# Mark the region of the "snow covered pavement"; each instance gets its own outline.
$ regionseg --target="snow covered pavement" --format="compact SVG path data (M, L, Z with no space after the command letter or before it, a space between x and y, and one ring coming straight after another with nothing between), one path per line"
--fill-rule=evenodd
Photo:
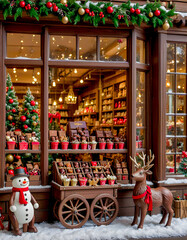
M120 217L116 219L113 223L107 226L102 226L98 227L94 225L92 221L88 221L82 228L78 229L66 229L62 226L60 222L56 222L53 224L45 223L35 224L38 229L38 233L23 233L22 236L17 237L13 237L12 233L5 230L0 232L0 240L62 240L108 240L121 239L125 240L130 238L134 238L138 239L141 238L172 237L187 236L187 218L181 219L173 218L171 227L164 227L164 225L158 225L161 218L160 213L159 215L147 216L145 220L144 229L137 229L137 225L132 227L130 225L132 221L132 217Z

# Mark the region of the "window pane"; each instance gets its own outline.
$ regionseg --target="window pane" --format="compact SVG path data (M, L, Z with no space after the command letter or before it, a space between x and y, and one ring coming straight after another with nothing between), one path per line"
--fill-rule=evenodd
M176 50L177 62L176 60L177 64L177 72L187 73L186 72L186 44L176 44Z
M50 38L50 59L67 60L75 60L76 58L76 37L74 36L59 36L51 35Z
M174 135L175 134L174 123L174 117L172 116L166 116L166 135Z
M177 75L177 92L182 93L186 93L186 75Z
M168 43L167 46L167 72L175 72L175 59L174 61L175 57L175 44Z
M103 61L126 61L127 59L127 40L124 38L121 39L117 38L102 38L101 36L100 41L100 60Z
M166 77L166 91L169 93L175 92L175 75L167 74Z
M7 33L7 57L10 58L41 58L41 40L40 35L34 34L29 34L11 33Z
M180 95L176 95L176 112L179 113L186 113L186 96Z
M137 44L136 47L136 62L143 63L145 63L145 41L137 39L136 44Z
M167 138L166 141L166 153L175 152L175 138Z
M186 138L177 138L177 148L176 152L180 152L183 153L181 152L187 150L185 149L186 143Z
M146 143L145 142L145 133L146 129L142 129L138 128L136 130L136 148L145 148Z
M166 172L169 173L174 173L174 155L166 155Z
M179 135L186 135L186 117L184 116L177 116L176 119L176 124L177 130L176 134Z
M183 170L183 166L180 167L182 167L181 171L182 169L182 172L180 172L179 167L182 160L182 155L176 155L176 171L178 172L179 170L179 174L182 174L183 171L182 168Z
M166 113L174 113L174 95L167 95L167 100Z
M79 37L79 59L82 60L96 60L96 37Z
M136 86L136 117L137 127L138 125L140 127L145 126L145 74L146 73L137 71Z

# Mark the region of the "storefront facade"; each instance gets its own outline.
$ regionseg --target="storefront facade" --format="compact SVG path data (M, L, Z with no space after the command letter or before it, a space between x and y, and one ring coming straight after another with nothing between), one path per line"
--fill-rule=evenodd
M182 151L186 151L186 139L187 135L186 122L187 111L186 106L186 98L187 94L186 85L187 75L186 70L187 48L187 34L186 27L180 25L185 22L184 18L173 23L174 27L166 31L160 28L153 29L144 25L140 27L121 25L117 28L113 27L110 22L96 28L88 24L72 25L62 25L56 18L44 17L38 22L25 16L15 22L10 18L4 21L1 15L0 28L0 112L0 143L0 172L0 204L3 208L6 216L8 211L8 202L11 189L7 187L7 177L5 173L7 166L7 155L13 154L22 156L26 153L40 158L40 164L41 178L37 186L31 188L35 198L39 200L41 207L37 214L37 221L47 220L50 216L51 205L52 201L49 172L49 154L52 158L55 154L95 154L99 158L99 154L123 154L127 163L129 183L132 183L131 176L134 169L129 157L141 152L148 153L150 148L155 155L153 175L150 179L155 186L162 186L167 178L186 178L177 172L182 156ZM73 153L71 148L66 151L60 149L54 150L50 148L49 130L49 110L53 110L54 102L60 98L68 80L73 82L73 87L75 94L79 98L79 94L83 98L89 95L96 94L96 109L94 113L97 117L91 117L94 127L110 129L119 133L119 127L125 128L126 145L124 149L102 150L98 149L94 153L89 149L83 152L81 148ZM8 72L11 78L19 99L23 98L29 86L39 106L40 120L40 150L22 150L18 149L10 150L6 148L6 121L7 113L5 108L6 102L6 80ZM118 198L120 206L120 215L133 215L132 186L124 184L119 191ZM184 184L171 184L166 186L182 197L187 189ZM108 104L103 101L111 98L104 94L111 86L113 109L102 108ZM116 89L120 83L125 83L126 94L121 97L115 96ZM71 115L71 121L84 119L72 113L80 106L78 98L76 107L67 107ZM128 121L121 127L122 123L115 124L115 116L119 122L119 116ZM58 81L54 79L55 72L63 72ZM111 113L110 118L113 122L107 122L106 114ZM176 3L177 10L181 11L183 5ZM59 48L59 41L63 41L63 48ZM79 78L75 78L76 71L80 72ZM117 115L119 111L124 111L124 115ZM66 44L70 44L69 50L65 49ZM37 79L35 83L28 79L33 78ZM112 39L116 39L115 44L111 45ZM24 72L29 74L22 78ZM71 79L67 77L70 71ZM59 52L65 54L59 56ZM81 85L81 79L85 85ZM124 100L124 106L121 105Z

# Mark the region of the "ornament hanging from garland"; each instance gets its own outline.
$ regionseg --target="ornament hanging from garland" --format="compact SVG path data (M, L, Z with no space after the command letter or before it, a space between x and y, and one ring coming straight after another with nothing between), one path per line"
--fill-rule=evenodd
M9 103L12 104L14 102L13 99L9 99Z
M30 102L31 106L35 106L36 102L35 104L35 101L32 101Z
M140 26L142 22L150 26L154 28L165 26L165 28L173 26L173 21L172 17L176 15L175 10L173 7L170 9L166 9L164 5L158 1L152 2L148 2L142 6L138 3L124 2L120 5L115 5L110 2L94 2L94 4L90 1L86 3L73 0L67 2L67 0L50 0L46 1L42 0L34 1L29 0L21 1L11 1L15 3L11 5L11 12L10 9L10 1L6 0L7 1L0 1L0 11L2 11L5 19L9 16L13 15L15 22L18 17L22 17L22 13L26 11L28 16L33 17L39 20L41 16L46 16L50 14L55 14L63 24L67 24L69 22L73 24L77 24L80 22L89 22L96 27L101 23L104 24L106 19L111 19L115 27L117 27L121 24L125 24L128 26L131 24L135 25L136 24Z
M10 115L8 115L8 120L11 121L13 120L13 117Z
M21 122L25 122L26 121L26 117L25 116L21 116L20 118Z
M168 24L167 19L163 25L163 29L166 30L168 30L170 27L169 22Z

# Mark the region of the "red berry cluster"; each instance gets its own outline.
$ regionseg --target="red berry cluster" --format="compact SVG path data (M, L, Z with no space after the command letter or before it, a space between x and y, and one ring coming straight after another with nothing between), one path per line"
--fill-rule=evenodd
M104 15L103 12L100 12L99 15L101 19L105 16Z
M123 15L118 15L118 18L119 20L123 18L125 16Z
M92 11L91 11L87 8L86 7L85 11L88 15L94 17L95 15L96 14Z
M31 9L31 5L29 4L28 3L25 7L26 10L30 10Z
M55 3L47 2L46 5L47 8L52 8L53 12L57 12L58 11L58 7Z
M136 13L138 16L141 12L141 10L137 8L138 9L130 8L130 12L133 13L131 14Z

